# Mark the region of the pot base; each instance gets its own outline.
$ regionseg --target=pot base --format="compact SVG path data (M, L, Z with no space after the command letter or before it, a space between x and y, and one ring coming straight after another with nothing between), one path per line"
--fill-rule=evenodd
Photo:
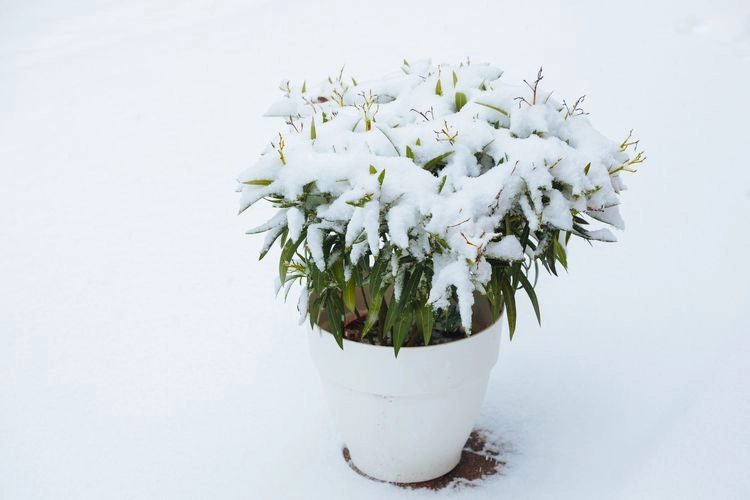
M409 483L390 483L405 489L426 489L435 491L461 486L471 486L473 482L501 473L506 463L500 457L501 446L489 439L486 433L480 430L475 430L471 434L465 446L462 451L459 463L450 471L446 474L428 481ZM352 460L348 448L343 448L342 453L347 464L356 472L362 476L377 482L387 482L369 476L358 469Z

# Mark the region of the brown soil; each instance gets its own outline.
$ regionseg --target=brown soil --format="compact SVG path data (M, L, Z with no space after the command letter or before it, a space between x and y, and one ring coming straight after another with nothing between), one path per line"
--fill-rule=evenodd
M440 490L448 488L456 488L464 486L473 486L481 479L500 473L506 464L499 458L500 446L496 443L490 441L486 433L480 430L475 430L471 434L463 450L460 462L454 469L445 475L428 481L415 483L392 483L406 489L419 489ZM358 470L351 460L348 448L343 448L343 457L351 468L361 475L369 479L377 481Z
M380 344L378 338L368 333L367 337L363 339L361 334L366 318L366 313L357 318L352 318L347 321L344 328L344 335L347 340L374 345L386 345L391 346L391 344ZM437 345L462 339L466 337L465 330L461 329L454 332L445 332L438 330L434 330L431 336L430 345ZM423 345L421 334L413 338L411 343L407 343L406 346L412 346ZM377 320L370 331L377 331L379 322Z

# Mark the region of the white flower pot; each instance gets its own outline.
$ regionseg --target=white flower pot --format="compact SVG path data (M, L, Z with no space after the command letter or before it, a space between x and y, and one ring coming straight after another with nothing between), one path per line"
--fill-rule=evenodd
M458 464L462 450L472 430L484 398L490 372L497 360L502 322L498 321L487 329L460 340L435 346L403 347L396 359L392 348L365 344L344 340L344 350L340 349L330 333L316 327L309 335L309 345L312 358L319 371L331 413L355 466L368 476L385 481L402 483L426 481L446 474Z

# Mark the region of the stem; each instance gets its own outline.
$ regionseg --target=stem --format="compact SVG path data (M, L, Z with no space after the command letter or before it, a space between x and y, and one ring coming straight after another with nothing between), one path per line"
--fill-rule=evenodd
M399 156L401 156L399 149L398 149L393 141L384 130L380 127L376 125L375 128L381 132L391 144L398 155Z

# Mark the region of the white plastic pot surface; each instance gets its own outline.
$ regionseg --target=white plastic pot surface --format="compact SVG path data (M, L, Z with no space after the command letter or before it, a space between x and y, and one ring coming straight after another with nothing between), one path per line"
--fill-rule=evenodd
M462 450L472 430L484 398L490 372L497 360L502 322L498 321L487 329L460 340L435 346L403 347L396 359L392 347L376 346L345 340L341 350L330 333L316 327L309 335L309 345L312 358L319 371L331 413L355 466L368 476L385 481L402 483L426 481L444 475L458 464Z

